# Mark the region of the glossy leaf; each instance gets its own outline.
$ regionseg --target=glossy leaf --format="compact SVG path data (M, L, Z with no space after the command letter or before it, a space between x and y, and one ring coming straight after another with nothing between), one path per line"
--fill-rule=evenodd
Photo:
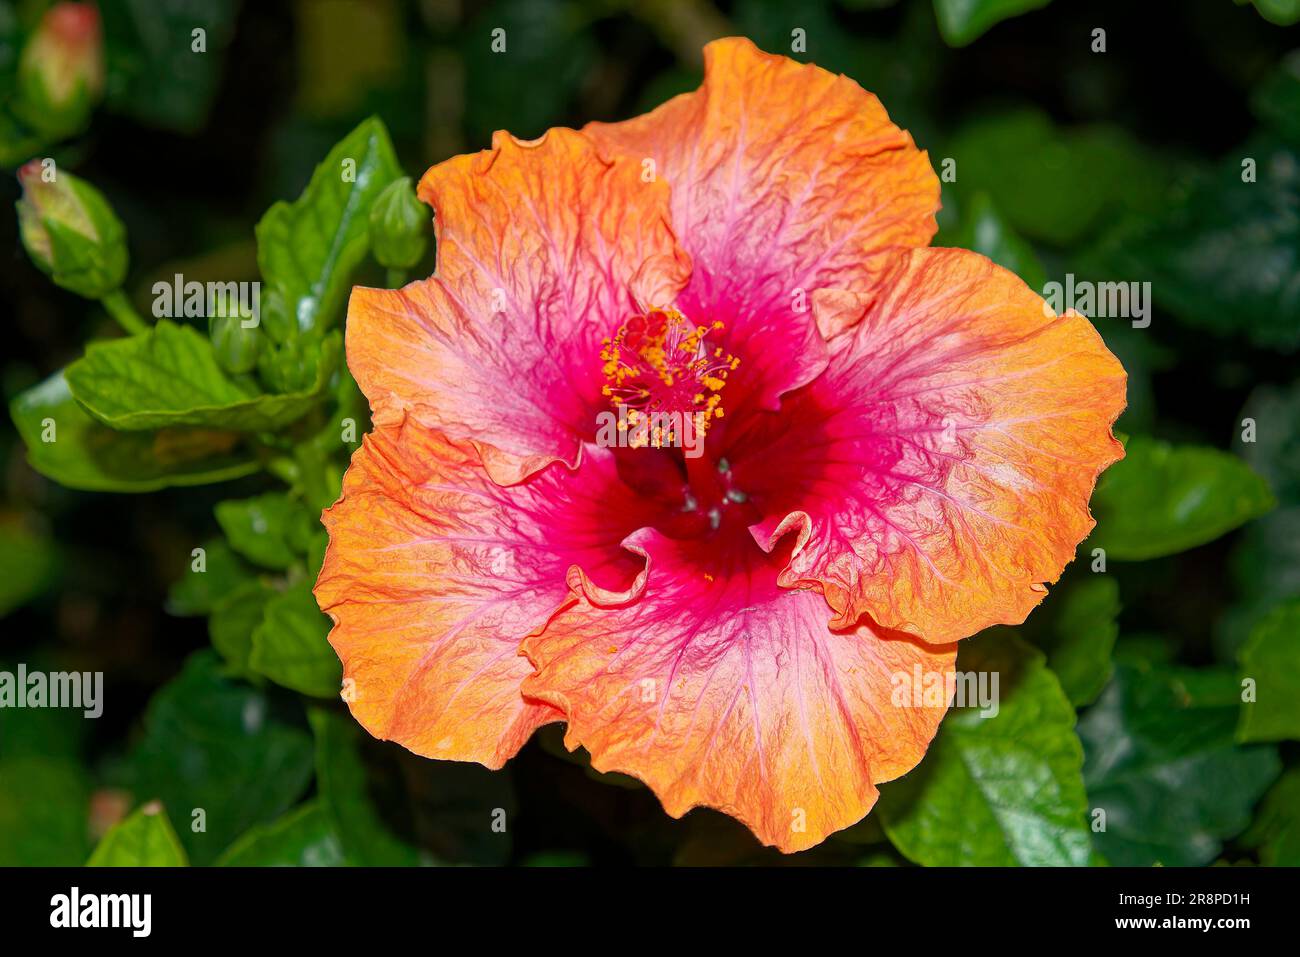
M1177 445L1135 436L1126 446L1126 457L1103 474L1091 503L1098 526L1084 548L1103 547L1110 559L1141 560L1171 555L1206 543L1269 511L1276 503L1265 481L1236 456L1208 447Z
M201 429L168 429L146 432L116 432L90 417L72 396L62 371L16 397L10 405L10 414L26 446L30 465L44 476L71 488L94 491L143 492L169 487L211 483L246 476L261 468L254 454L243 445L240 436L232 432Z
M268 210L256 227L258 261L264 281L263 313L267 334L279 342L313 330L319 333L336 320L351 284L350 275L368 251L368 211L380 192L402 174L383 122L373 117L366 120L339 142L314 172L306 189L295 202L278 202Z
M231 547L249 561L269 569L284 570L305 554L311 535L318 526L314 516L300 503L283 493L272 492L247 499L222 501L215 507L215 516Z
M1084 775L1092 808L1105 812L1105 829L1093 834L1099 851L1115 866L1184 866L1206 864L1218 855L1223 841L1241 832L1249 824L1251 808L1281 771L1276 749L1265 745L1240 746L1233 739L1240 701L1239 686L1230 672L1167 667L1139 667L1123 664L1097 703L1081 719L1079 731L1086 753Z
M176 867L188 865L188 860L164 808L157 802L150 802L110 829L101 840L87 863L90 867Z
M1074 731L1075 713L1055 677L1046 667L1043 655L1006 630L996 629L961 645L957 671L997 675L1000 702L997 716L982 717L978 706L955 710L947 716L921 765L898 781L882 786L877 812L891 841L909 860L926 865L1087 865L1091 850L1085 818L1086 802L1080 770L1084 755Z
M95 418L117 430L141 430L187 426L240 431L274 431L301 417L319 401L337 364L339 349L336 339L322 352L310 388L284 394L261 394L227 376L218 362L209 339L192 328L163 319L146 334L89 344L83 357L70 365L65 372L71 393Z

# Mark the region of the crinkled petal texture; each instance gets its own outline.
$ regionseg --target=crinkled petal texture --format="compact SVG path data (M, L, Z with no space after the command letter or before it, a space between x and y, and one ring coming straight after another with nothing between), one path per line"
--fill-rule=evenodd
M475 449L405 420L382 426L365 438L346 475L341 499L323 515L331 540L315 592L320 606L336 623L329 639L343 662L352 714L374 737L394 740L420 755L502 766L541 724L562 718L553 707L522 697L519 684L533 669L519 654L519 641L570 601L571 590L599 598L630 586L642 564L617 546L630 527L646 520L642 506L616 477L611 454L592 448L578 473L554 463L526 484L503 488L490 480Z
M955 249L921 249L897 256L877 290L864 296L830 291L813 300L819 324L828 333L832 358L822 378L787 399L782 416L754 417L736 443L732 469L765 516L754 532L760 543L797 525L808 540L781 578L787 584L818 583L842 625L866 615L883 627L941 642L955 641L996 623L1021 623L1072 558L1077 545L1094 526L1087 504L1100 472L1124 454L1110 427L1125 405L1126 374L1086 317L1071 313L1057 317L1018 277L974 253Z
M623 319L650 305L669 304L688 279L690 267L668 223L668 186L660 181L643 181L638 166L626 158L603 159L589 138L572 130L556 129L529 143L498 132L491 151L456 157L433 168L421 179L419 193L436 210L438 259L436 276L396 291L356 287L349 303L347 347L349 365L380 424L408 413L426 425L480 445L495 478L514 483L554 459L574 463L580 443L592 436L596 411L608 404L600 396L599 342Z
M676 303L689 317L728 324L727 349L742 358L741 387L762 382L761 405L772 408L780 392L805 383L819 372L825 359L808 304L814 289L831 287L863 293L876 283L892 250L926 245L935 233L940 186L924 152L917 150L910 135L891 123L879 100L848 78L761 51L745 38L726 38L705 46L705 81L697 91L678 96L648 114L615 124L592 123L583 128L607 151L647 163L672 186L672 225L693 262L694 276ZM733 389L729 409L738 403Z
M783 589L775 583L782 559L752 549L742 555L713 553L707 543L670 539L650 530L632 535L627 545L647 556L648 576L643 597L621 608L601 610L582 600L524 642L523 649L538 669L523 684L525 694L550 703L567 717L567 745L587 747L596 769L629 773L648 783L673 817L699 805L717 808L745 823L763 841L789 853L819 844L829 833L858 822L875 804L878 784L909 771L923 756L947 707L896 700L895 689L918 670L944 682L954 666L955 646L933 646L863 626L837 631L828 628L826 601L813 589Z
M492 150L439 164L420 183L439 223L438 274L398 291L355 289L348 318L348 362L371 404L377 428L354 457L340 500L324 517L332 539L315 594L335 623L330 639L344 663L353 713L368 730L423 755L501 766L542 722L567 720L567 743L588 748L596 768L629 772L648 783L674 816L705 804L740 818L765 842L793 852L865 816L883 783L920 761L948 704L898 695L918 679L943 687L955 664L955 641L996 622L1021 622L1093 525L1086 504L1099 472L1123 453L1110 429L1124 402L1124 373L1085 318L1053 315L1015 276L970 252L928 249L940 187L925 157L872 96L847 79L757 51L747 40L721 40L707 47L704 86L630 122L553 131L534 143L497 135ZM600 342L645 308L670 304L708 329L707 348L738 357L700 459L665 449L592 446L603 398Z

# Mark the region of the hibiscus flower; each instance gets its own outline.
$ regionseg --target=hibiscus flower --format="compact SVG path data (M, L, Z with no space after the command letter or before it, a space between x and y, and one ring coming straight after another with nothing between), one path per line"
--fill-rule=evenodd
M367 731L425 756L502 766L543 723L565 721L568 748L586 747L594 767L641 778L674 817L702 804L739 818L764 842L794 852L862 819L876 801L878 787L921 761L948 704L896 692L903 681L952 673L958 640L996 623L1021 623L1094 525L1086 505L1099 473L1123 454L1110 429L1124 404L1125 373L1085 317L1055 314L1016 276L971 251L924 248L934 234L940 187L927 159L871 95L849 80L727 38L708 45L704 85L628 122L549 131L533 142L498 133L491 149L433 166L418 189L436 213L437 273L400 290L354 289L347 322L347 362L372 406L374 423L324 521L332 537L315 595L335 622L330 639L344 665L346 700ZM613 412L624 428L600 433Z

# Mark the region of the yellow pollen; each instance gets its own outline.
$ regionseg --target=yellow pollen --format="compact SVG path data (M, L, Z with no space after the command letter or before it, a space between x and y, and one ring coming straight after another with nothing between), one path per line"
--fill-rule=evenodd
M740 360L719 347L710 348L706 338L725 329L721 321L695 326L679 310L669 307L631 318L611 337L603 340L600 355L605 383L601 392L621 414L619 429L636 428L633 447L646 446L661 448L682 444L683 437L675 432L687 415L702 435L713 419L723 417L721 392L729 374L739 367Z

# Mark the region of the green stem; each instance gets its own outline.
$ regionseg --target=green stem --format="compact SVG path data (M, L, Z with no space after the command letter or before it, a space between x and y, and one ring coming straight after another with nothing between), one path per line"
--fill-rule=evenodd
M150 327L131 304L123 291L119 288L101 298L100 302L126 332L131 335L139 335L149 331Z
M399 288L405 284L407 275L406 270L394 268L388 268L386 280L388 288Z

